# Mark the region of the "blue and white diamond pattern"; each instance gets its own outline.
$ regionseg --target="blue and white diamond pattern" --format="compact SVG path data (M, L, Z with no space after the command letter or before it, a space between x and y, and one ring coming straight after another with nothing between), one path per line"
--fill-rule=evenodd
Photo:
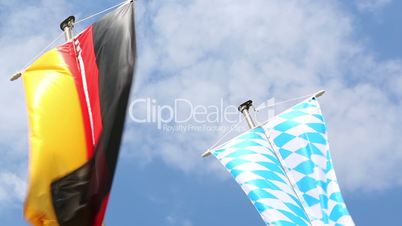
M298 225L302 226L311 225L302 205L290 184L288 179L277 157L271 148L264 131L260 126L233 139L219 148L211 151L226 168L240 185L243 190L247 195L267 225Z
M307 100L280 114L263 126L270 143L288 177L289 181L294 187L296 194L313 225L354 225L353 221L349 213L343 200L333 167L332 161L329 150L326 127L318 102L314 97Z

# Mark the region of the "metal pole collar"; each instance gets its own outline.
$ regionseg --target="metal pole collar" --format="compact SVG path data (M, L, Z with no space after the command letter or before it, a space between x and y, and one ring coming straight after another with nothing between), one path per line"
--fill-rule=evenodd
M62 22L61 21L60 28L62 31L66 31L65 30L66 27L71 28L73 28L75 22L75 18L74 16L70 16L67 18Z

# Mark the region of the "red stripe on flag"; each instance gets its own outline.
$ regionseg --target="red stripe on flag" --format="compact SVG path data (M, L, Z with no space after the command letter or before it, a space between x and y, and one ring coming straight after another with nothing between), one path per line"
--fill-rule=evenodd
M83 120L83 124L85 131L85 137L87 149L86 152L91 154L94 150L94 146L92 144L92 138L90 125L87 106L86 108L84 93L81 80L81 76L80 71L77 64L76 56L72 42L68 42L63 45L59 46L57 49L63 58L74 78L77 90L78 95L80 100L82 118ZM89 159L88 153L86 158ZM64 116L59 116L62 117ZM73 142L75 141L70 141Z
M104 217L106 210L110 195L110 193L108 193L103 200L102 203L100 210L99 209L97 216L96 214L96 218L94 226L101 226L104 220Z
M76 38L80 41L80 46L82 49L82 57L84 64L86 75L86 79L88 87L89 97L91 105L93 121L94 131L95 144L97 144L102 130L102 119L100 103L99 88L99 75L94 48L93 39L93 35L92 26L90 26ZM90 156L94 156L92 152Z
M95 147L102 131L102 122L99 95L98 69L96 63L96 58L93 45L92 26L81 33L73 42L69 42L63 45L58 48L74 77L80 100L84 126L86 132L87 150L87 159L90 159L94 154Z

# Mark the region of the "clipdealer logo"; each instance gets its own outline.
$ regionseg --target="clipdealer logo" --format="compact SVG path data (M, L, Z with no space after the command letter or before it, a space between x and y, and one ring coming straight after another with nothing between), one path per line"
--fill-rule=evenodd
M243 117L235 105L224 105L224 99L220 100L219 104L215 105L205 105L193 104L189 99L179 98L174 100L171 105L165 104L159 104L157 100L152 98L139 98L131 102L129 108L129 115L132 120L137 123L147 123L156 124L157 128L168 132L181 131L181 132L194 131L200 131L225 130L218 125L224 124L231 125L239 122ZM255 121L259 124L259 121L255 111L251 111ZM273 109L268 112L268 117L274 114ZM274 103L274 98L266 102L270 104ZM262 117L264 122L267 118L267 117Z

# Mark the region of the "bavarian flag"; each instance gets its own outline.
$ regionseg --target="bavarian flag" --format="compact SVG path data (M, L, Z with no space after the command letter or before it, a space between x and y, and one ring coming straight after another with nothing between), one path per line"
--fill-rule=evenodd
M47 52L29 67L22 75L24 84L30 129L30 149L28 194L25 201L24 216L34 226L50 225L71 226L101 226L103 221L117 161L129 95L132 82L136 54L133 3L128 2L105 16L82 32L72 40Z

